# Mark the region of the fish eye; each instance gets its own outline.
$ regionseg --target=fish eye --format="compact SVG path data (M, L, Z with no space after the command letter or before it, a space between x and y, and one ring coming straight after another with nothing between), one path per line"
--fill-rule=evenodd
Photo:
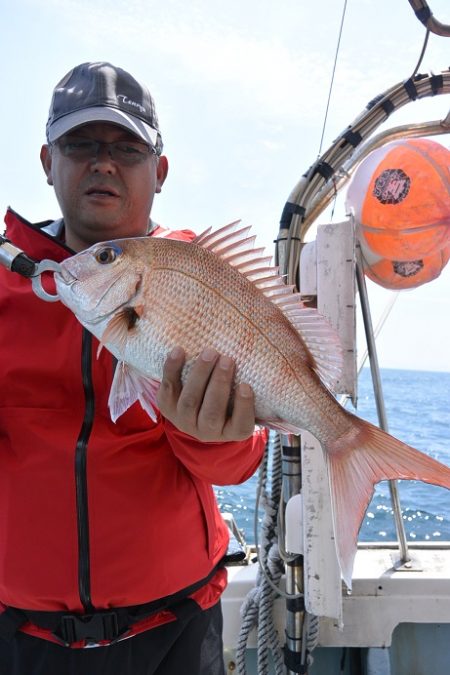
M119 253L119 250L113 247L102 247L95 252L95 259L101 264L109 264L115 261Z

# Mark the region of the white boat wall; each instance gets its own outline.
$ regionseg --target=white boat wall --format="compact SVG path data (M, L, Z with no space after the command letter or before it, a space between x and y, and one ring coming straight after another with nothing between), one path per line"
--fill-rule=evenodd
M299 437L275 436L262 468L256 509L264 505L264 519L256 546L246 548L246 560L228 567L229 585L223 597L224 623L224 656L226 672L253 675L308 673L312 675L432 675L450 672L450 543L406 542L396 482L389 481L398 542L358 543L350 593L342 581L334 544L327 470L321 447L314 437L306 432ZM416 74L376 97L320 158L308 170L293 189L284 208L276 244L276 262L288 283L296 286L303 298L313 302L339 333L344 353L344 366L337 393L345 400L357 401L358 364L356 349L356 312L362 314L380 427L388 430L376 349L376 331L372 324L360 250L352 216L343 222L319 224L315 241L306 243L305 235L364 159L374 150L394 140L450 134L450 111L444 119L396 127L374 136L375 129L400 107L422 97L450 94L450 69L437 74ZM435 20L425 0L408 0L420 20L433 32L450 37L450 26ZM230 529L240 539L235 523L229 518Z

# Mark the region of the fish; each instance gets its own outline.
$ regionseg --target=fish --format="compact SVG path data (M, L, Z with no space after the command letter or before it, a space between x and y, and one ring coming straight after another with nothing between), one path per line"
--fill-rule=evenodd
M109 397L109 407L113 422L138 400L153 420L157 412L156 396L166 358L175 345L181 346L187 355L181 381L186 379L195 360L206 346L235 360L235 384L247 382L254 390L256 423L286 434L301 434L305 429L317 438L325 455L331 498L335 544L342 577L350 589L359 529L377 483L389 479L419 480L450 489L450 468L357 416L340 405L333 391L342 367L342 352L337 334L318 312L304 303L294 287L287 285L262 248L257 248L249 227L241 227L235 222L213 232L210 228L190 242L154 237L127 238L98 243L64 260L54 278L59 298L99 341L99 350L105 347L118 361Z

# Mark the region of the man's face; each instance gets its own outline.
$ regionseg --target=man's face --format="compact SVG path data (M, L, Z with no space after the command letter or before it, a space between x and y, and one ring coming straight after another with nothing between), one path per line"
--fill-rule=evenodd
M42 146L41 159L49 184L53 186L64 218L66 244L77 252L99 241L123 237L144 236L147 232L150 213L155 193L160 192L168 170L167 159L163 156L158 158L154 153L146 153L142 161L129 164L111 156L106 145L100 145L97 155L81 159L65 152L64 145L67 140L88 139L108 143L122 141L136 142L140 140L125 129L110 123L89 123L64 136L51 146Z

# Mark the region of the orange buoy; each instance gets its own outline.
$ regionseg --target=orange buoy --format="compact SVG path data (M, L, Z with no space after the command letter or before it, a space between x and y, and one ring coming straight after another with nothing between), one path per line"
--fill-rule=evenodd
M438 277L450 258L450 242L448 246L437 252L416 260L402 261L392 260L371 255L369 250L362 247L362 258L364 270L367 277L384 288L397 290L414 288L431 281Z
M360 165L355 173L347 193L347 208L354 216L357 237L361 246L366 274L373 280L388 288L412 288L432 280L438 276L450 257L450 151L438 143L427 139L402 139L391 143L371 153Z

